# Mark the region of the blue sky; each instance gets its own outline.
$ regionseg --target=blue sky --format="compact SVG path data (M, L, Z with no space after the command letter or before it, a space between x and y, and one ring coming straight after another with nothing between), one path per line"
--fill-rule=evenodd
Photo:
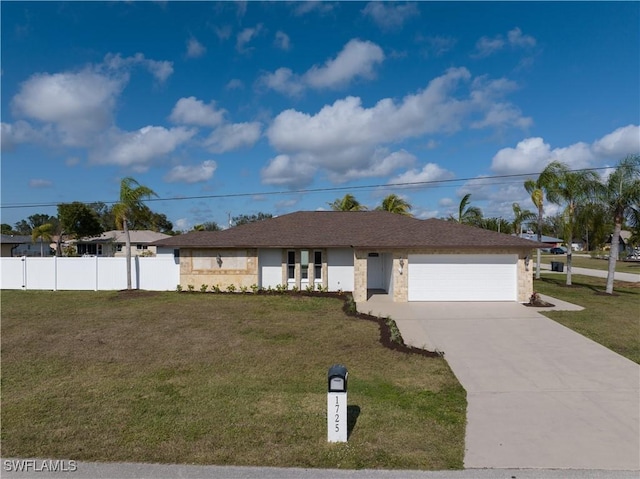
M166 214L176 230L187 230L206 220L226 224L228 216L265 212L277 215L299 210L328 209L327 203L349 192L372 209L390 192L405 196L417 217L444 217L454 212L466 192L486 216L512 217L512 202L534 209L517 174L540 172L549 161L560 160L575 168L613 166L626 155L640 152L640 3L636 2L469 2L410 3L322 2L1 2L2 222L12 224L35 213L55 214L57 202L117 201L120 179L130 175L156 192L161 200L148 204L155 211Z

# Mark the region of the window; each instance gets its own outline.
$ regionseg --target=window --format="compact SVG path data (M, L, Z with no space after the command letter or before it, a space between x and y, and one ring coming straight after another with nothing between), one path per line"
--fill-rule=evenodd
M321 280L322 278L322 252L320 251L315 251L314 254L314 279L317 280Z
M289 280L295 280L295 252L293 251L288 251L288 257L287 264L288 276L287 276Z
M307 250L302 250L301 253L301 258L300 262L301 266L301 279L304 280L308 280L309 276L309 251Z
M146 250L148 249L148 245L144 244L137 244L136 247L137 250Z

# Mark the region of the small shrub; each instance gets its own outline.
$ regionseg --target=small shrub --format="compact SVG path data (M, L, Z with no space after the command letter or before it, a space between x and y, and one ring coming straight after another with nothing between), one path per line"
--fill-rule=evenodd
M195 289L193 285L189 284L187 287L187 288L189 292L193 292Z
M385 322L389 328L391 341L401 345L405 344L404 343L400 332L395 321L388 316L385 321Z
M208 285L204 284L203 283L200 287L200 292L202 293L206 293L208 288Z
M258 285L254 283L250 287L251 291L255 294L257 294L257 293L260 289Z
M232 293L234 293L236 290L236 286L233 284L231 284L227 286L227 292Z
M357 306L355 301L354 300L353 296L349 295L346 301L346 309L347 313L352 314L358 313L357 312Z
M241 293L247 293L248 291L248 287L244 285L240 286L240 289Z
M291 292L294 293L298 293L300 291L300 287L299 289L298 287L294 285L291 289Z
M217 284L213 286L212 285L212 290L216 293L220 293L222 291L220 286L221 285Z
M178 292L182 292L182 290L183 290L181 285L179 283L176 287L176 291Z
M311 293L314 292L314 288L313 284L308 284L305 289L305 290L307 293Z
M283 294L287 291L287 285L283 284L277 284L275 288L276 292Z

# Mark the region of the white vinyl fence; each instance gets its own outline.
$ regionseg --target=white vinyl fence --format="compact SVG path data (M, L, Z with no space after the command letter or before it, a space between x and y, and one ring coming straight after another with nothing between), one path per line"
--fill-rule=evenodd
M74 258L62 257L21 257L19 258L0 258L0 289L45 290L122 290L127 288L126 258L98 257L78 257ZM131 258L132 287L137 289L161 291L175 290L180 281L180 268L178 259L171 256L161 256L159 257L135 257Z

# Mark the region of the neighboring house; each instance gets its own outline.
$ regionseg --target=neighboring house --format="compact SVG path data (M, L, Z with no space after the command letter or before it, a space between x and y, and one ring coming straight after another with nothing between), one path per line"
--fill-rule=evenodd
M545 243L545 249L549 249L555 247L560 247L564 241L562 239L543 235L541 237L541 243ZM528 232L526 233L522 233L518 236L521 238L530 240L537 241L537 233Z
M70 242L76 249L78 254L82 256L86 255L108 257L122 257L126 256L126 237L124 232L119 230L113 230L102 233L100 236L78 239ZM146 255L155 256L157 252L157 247L150 244L170 237L169 235L148 230L130 230L131 251L131 255Z
M42 252L45 257L54 255L50 243L43 243L41 238L38 238L35 243L30 235L8 235L2 234L0 239L1 247L1 257L20 257L24 256L35 257L40 257Z
M353 292L355 301L365 301L371 292L386 292L395 302L418 301L528 301L533 291L531 253L540 243L452 222L436 219L422 220L381 211L353 212L298 212L216 232L192 232L155 242L157 247L179 249L180 265L180 283L183 288L218 285L224 290L227 286L273 288L281 285L302 290L309 288Z

